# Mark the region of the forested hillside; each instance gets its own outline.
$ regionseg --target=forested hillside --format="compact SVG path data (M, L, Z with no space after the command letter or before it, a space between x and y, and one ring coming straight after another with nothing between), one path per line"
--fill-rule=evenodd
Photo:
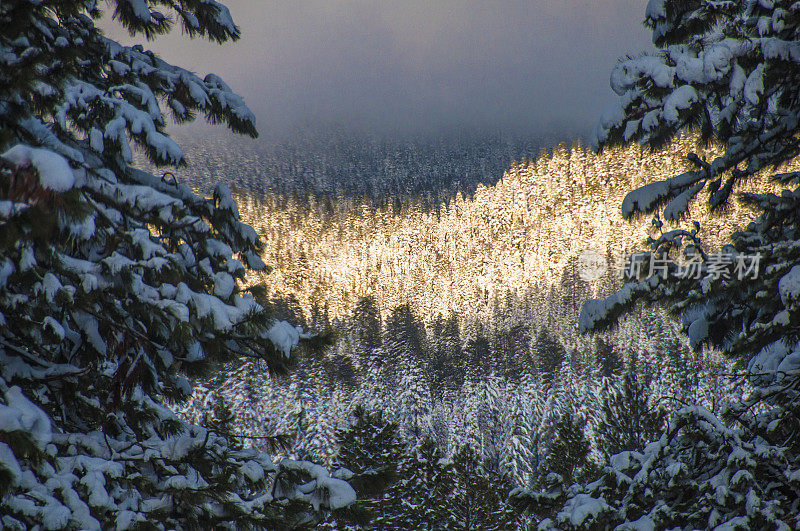
M273 293L296 297L307 316L314 305L326 307L331 317L345 316L362 296L374 296L383 315L397 305L409 303L424 319L454 311L463 316L490 310L493 298L508 291L521 295L532 290L539 294L564 281L581 291L601 289L600 284L580 285L574 265L582 249L594 249L614 260L644 243L652 227L648 218L633 224L623 222L619 211L626 191L689 168L681 154L692 148L701 156L713 155L713 148L702 149L687 138L653 154L636 147L617 148L596 154L578 144L569 149L563 144L533 160L527 159L512 165L494 186L479 186L472 197L459 196L435 209L413 204L377 206L368 199L341 196L334 199L307 194L304 198L249 194L239 197L243 217L254 226L267 242L265 260L275 267L265 279ZM714 242L723 227L742 226L753 217L747 210L735 204L724 220L706 215L704 205L696 204L691 207L692 219L700 222L701 236Z
M234 187L242 192L259 196L269 195L294 196L301 202L310 195L335 201L342 196L367 198L377 206L410 201L428 208L449 200L458 194L471 195L479 184L494 185L513 161L535 156L543 147L555 143L552 139L503 134L448 134L399 138L376 135L349 133L336 127L324 128L317 127L251 141L236 139L202 130L180 129L174 133L190 153L188 171L184 171L200 189L210 191L221 175Z

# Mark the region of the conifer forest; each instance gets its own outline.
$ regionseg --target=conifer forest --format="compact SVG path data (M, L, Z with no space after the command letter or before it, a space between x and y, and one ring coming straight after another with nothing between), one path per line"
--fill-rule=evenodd
M396 135L330 124L259 136L264 109L237 90L275 90L266 85L240 86L148 48L164 37L255 50L233 15L249 6L266 19L284 9L237 0L0 0L0 529L530 530L537 529L800 529L800 3L789 0L650 0L635 6L653 45L607 66L614 103L592 118L592 132L493 130ZM266 56L292 56L289 40Z

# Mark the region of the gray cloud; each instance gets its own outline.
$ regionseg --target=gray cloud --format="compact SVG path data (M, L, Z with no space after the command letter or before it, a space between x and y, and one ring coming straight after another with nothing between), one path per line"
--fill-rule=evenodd
M380 2L331 1L267 2L252 0L227 0L227 4L244 34L239 42L221 46L182 38L179 30L148 45L167 59L203 74L213 70L242 95L257 114L259 130L278 132L299 126L334 122L350 128L387 132L436 132L443 129L507 131L531 134L558 132L586 135L613 96L608 86L609 73L618 57L650 48L648 31L641 25L644 9L643 0L567 0L491 1L453 0Z

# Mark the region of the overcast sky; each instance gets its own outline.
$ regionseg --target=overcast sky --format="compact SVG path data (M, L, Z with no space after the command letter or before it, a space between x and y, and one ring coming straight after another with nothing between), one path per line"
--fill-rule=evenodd
M645 0L555 0L501 1L442 0L377 2L226 0L243 36L239 42L220 45L184 39L179 30L148 45L167 60L201 73L216 72L240 93L256 113L260 132L283 132L299 127L335 123L346 128L384 133L434 133L444 130L511 132L527 134L587 135L613 96L608 83L609 73L619 57L649 49L651 36L642 25Z

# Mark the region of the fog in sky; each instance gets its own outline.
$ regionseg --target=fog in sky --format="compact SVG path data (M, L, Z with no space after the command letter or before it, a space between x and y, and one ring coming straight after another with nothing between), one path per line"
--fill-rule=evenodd
M642 25L645 0L416 1L371 2L226 0L228 6L243 35L240 41L221 46L183 37L179 28L147 45L167 60L201 73L216 72L241 94L256 114L261 133L281 133L300 127L336 124L342 128L386 134L438 133L443 131L502 132L531 135L586 136L614 95L608 86L609 73L619 57L650 49L650 34ZM127 43L134 42L120 30L109 27L112 34Z

